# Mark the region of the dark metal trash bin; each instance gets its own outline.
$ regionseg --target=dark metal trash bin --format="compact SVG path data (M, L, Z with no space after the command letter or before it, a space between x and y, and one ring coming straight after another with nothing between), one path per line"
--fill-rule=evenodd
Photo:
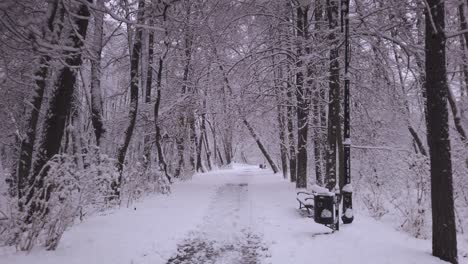
M336 222L335 207L335 197L334 195L326 194L316 194L314 197L314 221L317 223L327 225L331 225L335 223Z

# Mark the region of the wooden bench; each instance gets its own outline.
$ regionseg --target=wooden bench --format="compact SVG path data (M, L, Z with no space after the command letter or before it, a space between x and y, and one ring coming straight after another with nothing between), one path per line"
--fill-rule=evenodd
M299 209L302 210L306 210L308 214L309 218L313 216L314 202L314 193L310 193L302 191L298 192L297 191L297 196L296 198L299 204Z
M323 187L313 184L310 188L310 192L302 191L297 192L297 196L296 198L299 203L299 207L300 211L305 209L310 217L314 216L313 215L314 205L314 196L317 194L335 195L333 193L329 192L329 190Z

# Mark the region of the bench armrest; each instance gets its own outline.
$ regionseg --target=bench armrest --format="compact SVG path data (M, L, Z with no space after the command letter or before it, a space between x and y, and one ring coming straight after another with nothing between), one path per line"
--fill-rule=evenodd
M312 193L305 192L303 191L299 191L301 192L297 192L297 195L303 194L313 196L315 195Z

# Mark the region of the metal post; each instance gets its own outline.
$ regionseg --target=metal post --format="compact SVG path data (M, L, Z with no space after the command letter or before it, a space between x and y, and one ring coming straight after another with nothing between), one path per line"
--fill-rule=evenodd
M345 26L344 25L345 37L345 63L344 86L344 140L343 144L344 150L344 172L345 186L343 187L342 194L343 201L342 218L343 223L346 224L352 223L354 217L352 207L352 198L351 175L351 164L350 149L351 145L350 134L350 93L349 70L350 53L349 34L349 4L350 0L344 0L342 3L342 11L344 16L344 20Z

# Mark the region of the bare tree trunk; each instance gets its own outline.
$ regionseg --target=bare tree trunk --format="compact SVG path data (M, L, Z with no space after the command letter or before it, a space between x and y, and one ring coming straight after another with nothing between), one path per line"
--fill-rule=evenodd
M157 75L156 84L156 100L154 105L154 109L155 135L155 141L157 150L158 160L159 165L164 171L165 175L169 182L172 182L171 177L168 172L167 164L165 161L164 155L161 144L161 129L159 125L159 111L161 98L162 82L162 76L164 65L164 61L167 54L169 48L167 26L166 28L167 12L170 4L163 2L163 6L159 6L162 10L163 25L165 29L165 33L164 48L165 46L164 54L159 58ZM160 4L162 2L157 2Z
M120 198L120 190L122 182L122 174L126 155L135 127L138 109L139 78L139 71L140 55L142 47L142 28L135 28L135 36L131 55L130 70L130 98L129 123L124 135L124 141L117 151L117 168L119 172L119 177L116 183L113 184L113 189L117 197ZM139 0L138 5L138 10L137 19L138 23L143 24L145 0Z
M459 115L457 104L454 96L453 93L448 85L447 86L447 96L452 112L453 119L454 121L455 127L459 135L461 140L465 143L467 143L466 140L467 140L466 133L462 125L460 114Z
M161 129L159 125L159 112L161 96L161 83L163 67L163 59L162 56L159 60L159 64L157 76L157 92L156 101L154 107L155 130L155 134L156 145L158 156L158 161L160 166L161 166L165 173L167 179L171 182L171 177L168 172L167 164L165 161L164 154L162 150L161 141Z
M465 85L465 92L461 87L461 93L468 93L468 57L467 53L468 49L468 34L466 31L464 34L460 36L460 41L461 47L463 54L463 62L462 67ZM466 20L464 7L465 3L461 1L458 7L459 21L459 26L461 31L465 31L468 29L468 25Z
M218 147L217 141L217 137L215 124L211 124L209 121L208 123L210 126L213 138L213 142L214 154L215 162L218 167L224 165L224 161L223 161L221 153Z
M12 179L16 180L17 188L17 195L19 202L19 207L22 211L22 201L21 199L24 195L26 186L28 183L28 178L30 173L37 130L37 125L39 120L39 116L42 105L44 94L46 87L46 79L49 74L49 63L51 59L49 55L43 55L39 60L39 67L35 74L35 86L34 91L29 103L32 107L28 116L26 134L22 139L18 158L16 172ZM62 20L63 12L58 6L58 0L49 2L47 16L47 26L44 27L42 36L45 40L48 35L54 32L54 24L58 15L58 20ZM58 9L60 9L59 13L57 16ZM60 31L56 33L59 35Z
M154 32L149 30L148 35L148 54L147 63L148 65L146 77L145 102L147 104L151 103L152 88L153 80L154 46ZM145 167L151 166L151 152L152 144L150 143L151 137L149 133L144 137L144 157ZM149 21L149 25L152 26L154 25L152 14L147 14L150 16Z
M93 46L92 48L93 52L93 57L91 60L91 117L95 135L96 139L96 145L99 146L101 145L101 138L105 135L105 130L103 122L103 103L101 87L101 56L103 44L103 34L104 14L102 11L94 10L94 23ZM96 4L99 9L104 9L104 0L96 0Z
M282 169L283 176L286 180L288 172L288 157L287 159L288 151L286 139L286 121L283 104L284 88L282 81L283 76L281 67L277 70L275 70L275 88L274 88L276 100L277 108L277 116L279 135L280 154ZM277 64L273 58L273 65Z
M178 162L178 167L174 176L179 177L185 168L185 140L187 125L189 130L188 132L189 136L189 147L190 155L189 160L193 170L195 170L195 161L192 154L192 145L194 142L193 131L194 127L194 123L192 110L192 106L189 106L182 110L183 112L179 113L179 124L182 131L181 132L176 140L179 161ZM184 49L185 59L185 63L183 75L182 94L192 93L192 89L188 85L190 70L191 66L192 48L192 36L189 28L185 28L185 35L184 39L185 45ZM186 15L188 20L190 20L189 15L190 17L191 2L186 2L188 3Z
M30 188L26 198L26 204L30 204L25 222L30 223L34 214L38 213L43 216L48 213L47 202L50 196L52 190L52 186L48 186L44 190L44 183L47 176L48 170L45 166L50 159L59 153L65 129L66 120L70 117L70 112L76 81L76 69L82 65L81 53L63 52L68 56L64 59L66 64L57 72L57 78L54 83L55 88L50 95L48 110L43 122L41 140L37 149L37 157L33 165L32 176L29 183ZM88 19L90 15L88 8L86 4L80 4L77 11L77 16L71 20L77 30L70 30L68 37L72 47L79 50L83 47L83 40L85 39L88 26ZM41 194L42 201L37 201L32 199L36 192Z
M259 148L264 156L267 160L271 167L274 173L278 173L278 169L276 165L271 157L266 150L264 146L261 142L259 137L257 135L252 127L244 117L243 122L256 142Z
M291 182L295 182L297 178L297 168L296 155L297 157L296 150L296 141L294 135L294 116L296 115L295 111L293 94L292 93L292 87L288 80L287 95L288 100L287 113L287 129L288 133L289 151L289 170L290 178Z
M452 172L452 168L449 132L447 101L449 89L447 82L445 47L445 38L444 34L445 26L445 3L438 0L427 0L428 5L428 9L425 14L426 21L425 48L426 59L425 63L426 69L426 81L425 85L427 97L427 118L428 142L430 153L431 177L431 202L432 206L433 236L432 243L433 255L451 263L458 263L457 254L457 241L454 206Z
M327 3L327 13L330 32L329 39L331 43L329 71L330 71L329 84L328 127L328 137L327 156L326 173L325 184L328 189L331 190L335 188L337 179L337 166L336 162L337 158L337 142L340 135L338 134L340 123L340 87L339 60L338 62L339 54L338 46L339 42L335 32L338 26L338 4L337 0L329 0Z
M296 64L297 71L296 76L296 87L297 109L297 122L298 126L297 137L297 173L296 188L307 188L307 163L308 159L307 150L308 128L308 116L310 103L309 102L309 92L310 90L308 86L304 84L304 75L302 69L304 63L303 62L301 56L303 55L304 51L305 40L307 39L308 21L308 14L309 6L304 7L298 6L297 9L297 24L298 50L297 54L298 58Z
M280 156L281 160L283 177L286 179L287 178L288 170L288 160L287 156L288 152L286 140L285 125L286 122L284 114L282 107L278 104L277 110L279 131L280 151Z
M207 91L205 89L204 93L205 97L203 100L203 111L204 111L201 115L201 137L203 137L203 141L205 145L206 158L207 162L208 170L210 171L212 170L211 159L211 151L207 134L206 123L206 112L208 111L207 106L206 99L207 95Z
M314 146L314 159L316 182L319 186L323 186L323 165L324 157L322 157L323 153L324 143L323 136L321 125L321 108L323 108L323 100L320 95L322 89L319 84L316 84L314 88L313 105L313 112L312 121L314 128L313 130L314 134L313 140ZM320 25L323 19L323 4L322 0L317 0L315 9L315 29L317 33L317 37L321 37L321 33L322 29Z
M202 161L202 155L203 143L204 139L203 134L201 134L198 140L197 148L196 152L196 170L197 172L201 171L203 173L205 172L203 168Z

